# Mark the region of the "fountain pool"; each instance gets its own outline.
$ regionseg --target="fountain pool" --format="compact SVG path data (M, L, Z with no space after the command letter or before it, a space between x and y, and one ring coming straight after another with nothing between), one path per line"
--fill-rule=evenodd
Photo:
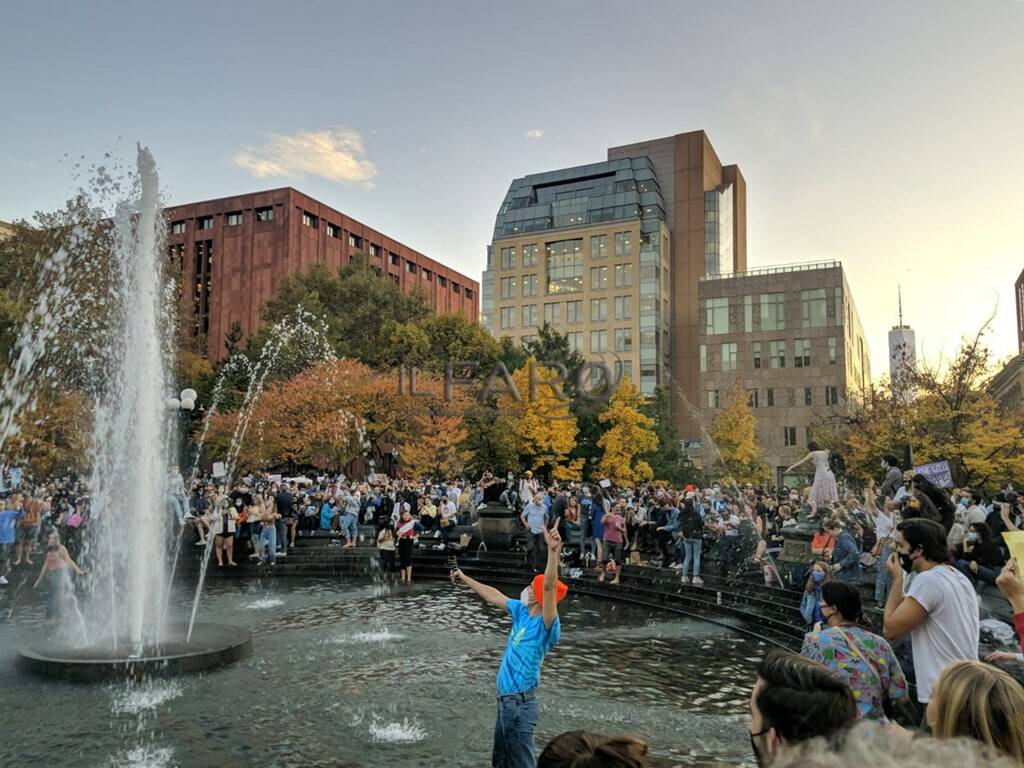
M252 632L255 652L243 661L195 676L88 686L30 676L0 657L0 711L4 712L4 737L0 742L0 764L46 764L50 766L363 766L479 766L489 764L494 711L494 681L510 621L462 588L430 582L408 588L373 583L291 579L242 585L236 581L208 584L199 617ZM746 709L753 668L768 646L720 627L637 607L570 595L562 607L563 639L543 667L538 745L568 729L637 734L649 742L655 766L736 764L749 758ZM17 637L38 634L43 621L42 605L26 601L13 623L0 624L0 655L12 656ZM184 588L171 596L178 612L189 606L192 592Z

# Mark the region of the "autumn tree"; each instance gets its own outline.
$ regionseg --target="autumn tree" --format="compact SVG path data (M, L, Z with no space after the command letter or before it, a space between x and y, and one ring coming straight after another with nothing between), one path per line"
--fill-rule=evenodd
M598 445L603 451L599 466L600 474L618 486L627 486L652 479L653 473L651 466L645 460L637 458L642 454L654 451L659 440L652 429L655 421L641 411L643 403L636 386L625 376L617 387L608 406L598 417L602 424L607 425L607 429L598 441Z
M414 416L410 428L418 434L410 437L403 443L400 454L400 466L403 475L415 478L430 476L436 479L461 475L472 453L464 447L468 434L461 415L426 414Z
M485 378L498 360L501 352L500 344L480 325L469 321L463 313L441 315L431 314L419 320L406 323L393 322L388 326L386 347L381 356L383 362L390 366L413 366L438 373L443 373L449 363L474 363L476 368L453 371L453 375L463 378Z
M756 438L756 419L749 406L748 395L738 378L730 392L728 405L717 412L710 425L709 434L718 453L715 460L717 470L737 483L754 483L767 479L769 472L767 465L762 461Z
M70 470L85 472L90 464L90 452L93 412L90 401L82 392L61 390L46 386L39 390L33 407L26 407L17 415L18 431L4 446L2 462L12 465L27 466L37 480L49 478Z
M579 459L569 459L578 433L575 417L570 412L568 400L562 392L558 377L555 372L537 364L535 358L530 357L522 368L511 374L512 388L507 382L499 381L495 383L498 409L507 416L516 443L521 465L528 469L545 471L558 480L579 479L583 462Z
M999 488L1009 480L1024 477L1024 413L1002 413L987 389L991 374L991 354L985 343L988 327L987 323L974 337L966 339L948 365L930 365L922 361L905 375L913 396L897 394L888 380L872 388L845 413L838 414L816 431L826 445L842 452L853 473L864 479L876 475L880 456L899 452L898 447L908 446L915 465L948 460L956 484L980 488Z

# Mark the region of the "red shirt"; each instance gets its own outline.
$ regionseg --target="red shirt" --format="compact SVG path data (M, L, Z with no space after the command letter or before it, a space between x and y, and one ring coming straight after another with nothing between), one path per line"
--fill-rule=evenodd
M623 516L617 513L613 512L606 515L602 520L604 541L615 543L621 543L623 540L623 531L625 527L625 521Z

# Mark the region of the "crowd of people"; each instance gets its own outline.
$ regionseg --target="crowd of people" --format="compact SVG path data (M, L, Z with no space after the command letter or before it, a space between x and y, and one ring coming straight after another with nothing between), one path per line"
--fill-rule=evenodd
M877 477L855 492L836 480L831 454L812 445L804 461L814 466L814 479L803 487L773 489L717 483L677 487L653 482L619 489L608 483L547 483L530 473L411 481L377 476L368 481L352 481L342 476L311 479L253 475L228 486L204 476L187 489L176 472L169 485L168 509L182 529L193 531L195 545L212 547L218 568L235 568L242 557L270 570L304 536L327 537L342 547L375 546L384 571L410 583L415 546L443 548L465 543L467 529L488 505L509 509L521 526L526 558L540 581L515 601L457 571L452 576L512 616L514 634L532 633L535 647L528 658L507 650L499 687L499 709L495 740L509 753L494 765L645 765L641 740L574 732L555 739L535 760L531 734L515 736L501 724L530 714L544 656L558 643L559 619L543 608L547 580L566 566L592 566L614 586L633 563L676 570L682 583L700 587L708 573L750 579L798 590L807 631L799 654L770 653L759 666L751 702L751 742L760 762L785 761L791 746L827 736L833 750L848 749L836 739L856 721L923 726L939 739L969 737L1019 764L1024 763L1024 692L1003 666L1024 661L1017 651L1002 650L979 661L980 594L1002 594L1010 604L1017 636L1024 637L1024 581L1001 534L1022 529L1024 502L1011 487L989 495L972 488L941 489L920 473L902 471L895 456L881 458ZM0 586L14 567L41 566L38 580L57 596L49 611L59 611L59 586L75 571L79 535L89 524L89 495L81 482L58 481L5 494L0 512ZM781 567L775 556L796 525L812 529L806 562Z

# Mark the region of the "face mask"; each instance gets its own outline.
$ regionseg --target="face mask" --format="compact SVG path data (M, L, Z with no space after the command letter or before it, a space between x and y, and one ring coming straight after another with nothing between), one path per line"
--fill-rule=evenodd
M750 740L751 748L756 759L757 765L762 768L767 764L765 758L757 744L755 737L763 735L768 732L768 728L758 733L750 733Z
M817 571L813 573L813 581L816 583L820 583L824 580L825 576L824 572Z
M900 553L899 557L902 567L905 572L913 572L913 564L914 560L910 554L906 554Z
M960 505L964 507L969 507L969 500L965 497L960 499Z
M965 539L970 542L974 542L978 540L979 536L976 532L973 532L966 534Z
M529 599L532 591L530 587L525 587L521 592L520 596L520 600L524 605L529 606Z

